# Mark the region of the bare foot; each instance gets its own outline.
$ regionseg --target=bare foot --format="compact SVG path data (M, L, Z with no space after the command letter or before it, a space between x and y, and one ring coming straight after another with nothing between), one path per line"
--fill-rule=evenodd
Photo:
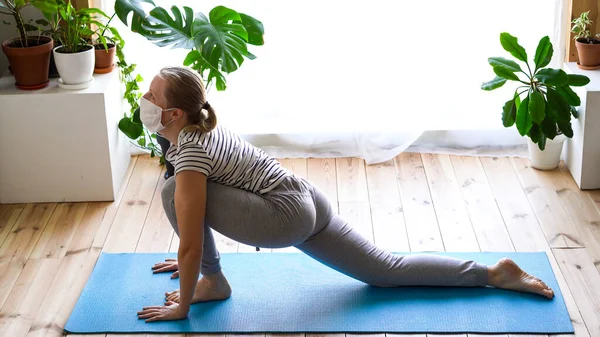
M495 265L489 268L488 274L489 276L489 285L499 288L513 290L521 292L526 292L538 294L550 298L554 298L554 292L543 282L539 279L530 275L522 270L515 262L507 258L503 258Z
M222 300L229 298L232 292L230 285L221 271L215 274L207 276L203 276L198 282L193 296L192 303L205 302L205 301ZM180 299L180 290L176 290L171 292L167 292L165 295L168 301L179 303Z

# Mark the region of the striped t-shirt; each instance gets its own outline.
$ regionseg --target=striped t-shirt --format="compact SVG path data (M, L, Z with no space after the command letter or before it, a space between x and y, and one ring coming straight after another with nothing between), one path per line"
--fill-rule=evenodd
M210 133L203 133L199 130L189 131L182 130L178 137L178 145L172 144L164 157L175 167L175 174L185 170L190 170L200 172L206 175L209 180L225 185L261 194L265 193L273 189L291 173L280 165L278 161L268 155L262 150L247 142L237 135L218 124Z

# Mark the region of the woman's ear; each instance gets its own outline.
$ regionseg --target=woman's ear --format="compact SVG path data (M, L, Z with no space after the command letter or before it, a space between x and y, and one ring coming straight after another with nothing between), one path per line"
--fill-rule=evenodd
M174 109L172 113L172 117L175 119L176 118L178 119L186 117L185 116L185 112L184 114L183 110L176 108L178 109Z

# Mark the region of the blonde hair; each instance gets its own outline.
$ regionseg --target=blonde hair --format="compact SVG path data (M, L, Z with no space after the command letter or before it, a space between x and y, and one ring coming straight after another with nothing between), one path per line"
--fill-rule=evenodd
M182 110L186 113L190 125L186 126L186 129L198 129L202 132L207 133L213 130L217 124L217 118L214 110L207 101L206 94L203 82L199 74L191 69L186 67L165 67L160 70L159 76L167 82L167 85L164 94L169 107L178 108ZM204 111L208 112L205 115Z

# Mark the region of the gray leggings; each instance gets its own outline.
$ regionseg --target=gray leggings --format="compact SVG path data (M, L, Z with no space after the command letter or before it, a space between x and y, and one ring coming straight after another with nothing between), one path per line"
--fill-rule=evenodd
M207 196L201 274L207 275L221 271L220 257L213 238L212 229L236 241L256 247L277 248L293 246L320 262L346 275L373 286L387 287L419 285L430 286L487 286L487 266L472 261L462 260L430 254L412 254L404 256L390 253L379 248L363 237L338 215L334 213L325 194L302 178L290 176L273 190L261 195L211 182L207 182ZM171 177L166 181L162 191L163 207L175 231L179 235L174 204L175 178Z

